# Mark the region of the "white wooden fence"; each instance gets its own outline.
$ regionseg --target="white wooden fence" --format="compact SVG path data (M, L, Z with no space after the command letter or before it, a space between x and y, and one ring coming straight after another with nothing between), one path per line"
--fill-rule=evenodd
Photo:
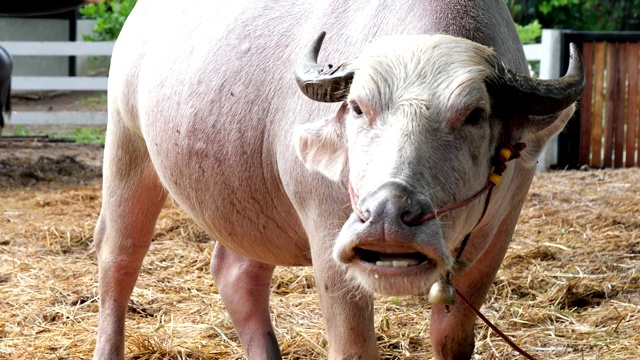
M12 56L110 56L115 42L73 42L55 41L45 42L23 41L4 41L0 43ZM74 77L62 76L13 76L12 81L12 90L16 91L83 90L107 90L107 77L88 77L78 76ZM560 51L560 31L544 29L542 36L542 43L524 46L525 55L529 61L540 61L540 78L554 78L559 76L560 65L559 61Z
M6 49L14 56L110 56L113 49L114 42L12 42L6 41L0 43ZM50 91L54 90L73 91L107 91L107 77L29 76L13 76L12 81L12 91ZM560 77L560 72L561 34L560 30L550 30L544 29L542 35L542 43L523 46L527 60L540 62L540 78L546 79ZM62 124L85 125L101 125L106 124L106 113L81 115L77 114L64 116L59 115L46 115L51 113L13 113L12 124ZM549 142L539 160L538 171L545 170L557 162L557 137Z
M561 55L561 30L544 29L542 33L542 39L540 44L524 45L525 54L528 61L540 61L540 72L539 77L542 79L550 79L560 77ZM537 171L543 171L547 170L553 165L557 163L558 155L558 144L557 135L548 142L538 160Z
M42 42L26 41L2 41L0 45L4 47L12 56L110 56L113 49L114 42L69 42L59 41ZM73 77L65 76L12 76L12 91L53 91L57 90L66 91L106 91L107 87L107 77L93 77L77 76Z

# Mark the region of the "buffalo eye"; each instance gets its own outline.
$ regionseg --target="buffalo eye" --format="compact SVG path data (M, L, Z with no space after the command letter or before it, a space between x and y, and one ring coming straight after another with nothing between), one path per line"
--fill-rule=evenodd
M349 104L353 112L357 115L362 115L363 113L360 107L356 101L351 101Z
M465 119L464 124L465 125L473 126L479 124L483 118L485 112L483 109L477 108L476 108L469 113Z

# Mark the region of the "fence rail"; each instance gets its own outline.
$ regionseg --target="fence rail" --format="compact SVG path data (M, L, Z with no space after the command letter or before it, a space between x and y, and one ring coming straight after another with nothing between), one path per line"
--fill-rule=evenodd
M12 56L111 56L114 44L114 42L83 42L61 41L40 42L28 41L2 41L0 45L4 47ZM106 91L107 87L107 77L70 76L12 76L12 91L50 91L54 90L77 91Z
M113 50L114 42L85 42L81 41L77 42L69 41L2 41L0 43L8 52L14 56L110 56Z

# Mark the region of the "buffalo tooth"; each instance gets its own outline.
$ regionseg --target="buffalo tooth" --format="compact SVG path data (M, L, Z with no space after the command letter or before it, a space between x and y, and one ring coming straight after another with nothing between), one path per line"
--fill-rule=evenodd
M405 260L399 261L397 260L393 260L392 263L393 267L407 267L409 266L409 262Z
M393 265L391 261L377 261L376 264L377 266L388 267L392 267Z

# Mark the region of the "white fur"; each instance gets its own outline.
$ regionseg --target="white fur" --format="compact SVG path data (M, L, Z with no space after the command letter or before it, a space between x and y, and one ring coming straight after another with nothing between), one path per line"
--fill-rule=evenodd
M347 163L347 149L346 138L344 134L344 116L345 108L343 106L334 117L330 117L326 119L311 123L297 126L294 133L295 148L299 156L307 168L312 171L317 171L334 181L340 180Z

